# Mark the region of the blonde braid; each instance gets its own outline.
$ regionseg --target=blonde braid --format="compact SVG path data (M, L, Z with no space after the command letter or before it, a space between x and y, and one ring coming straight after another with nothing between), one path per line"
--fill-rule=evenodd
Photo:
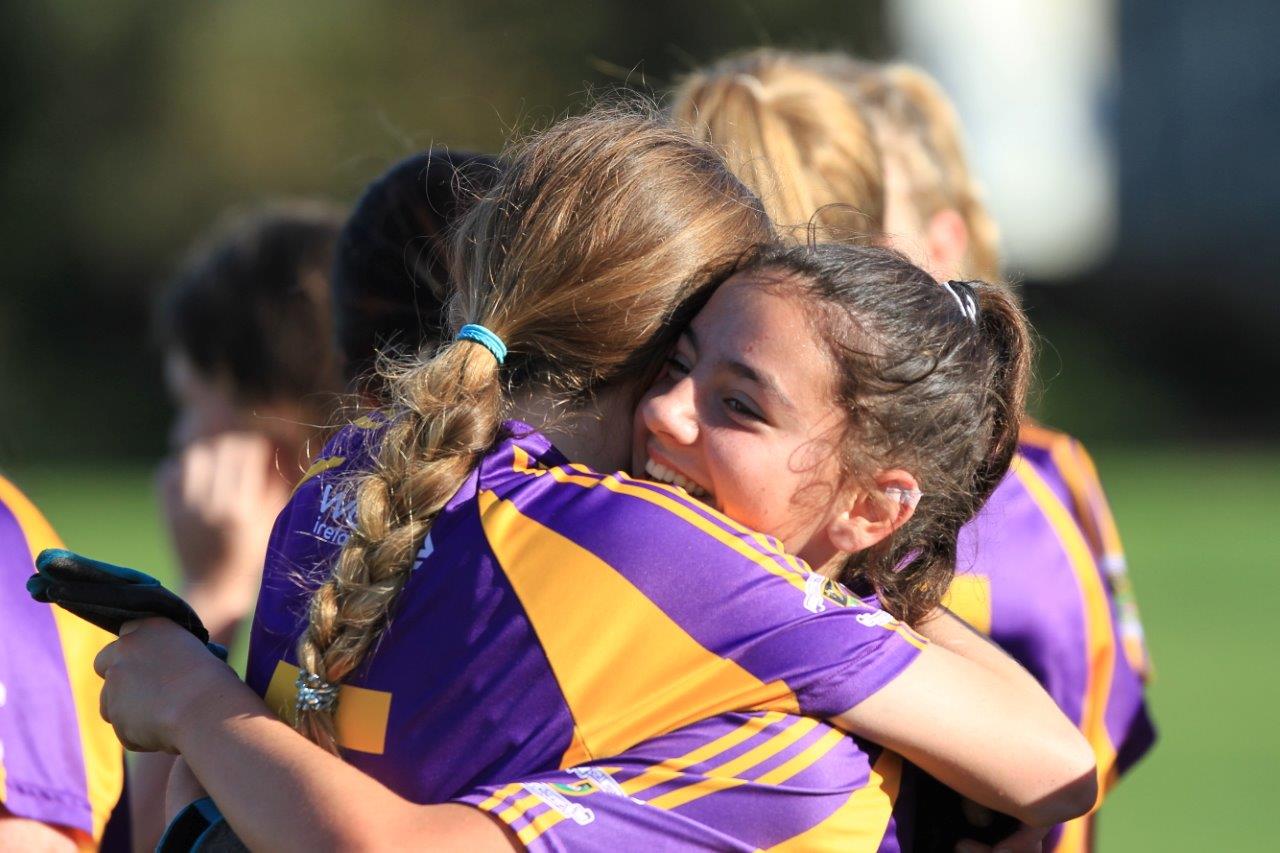
M373 470L355 481L355 524L329 579L314 592L309 606L309 626L297 644L300 667L331 685L338 685L363 661L389 623L391 607L409 575L416 550L439 513L478 460L497 438L502 418L502 397L496 360L486 350L466 341L446 345L434 359L399 369L384 376L393 401ZM337 746L332 709L298 709L296 727L302 733L336 755Z
M760 205L710 151L655 117L616 110L594 110L543 132L510 154L495 186L470 206L452 234L449 269L453 277L445 333L448 338L468 324L480 324L499 336L511 350L503 363L481 344L459 340L384 372L385 424L371 472L354 478L355 520L329 577L312 595L308 626L296 645L301 669L297 729L327 749L337 752L332 705L339 685L361 666L387 627L418 548L440 511L499 437L511 393L534 394L552 410L586 403L599 387L635 381L647 354L664 351L671 331L667 320L694 291L726 276L742 256L773 237Z

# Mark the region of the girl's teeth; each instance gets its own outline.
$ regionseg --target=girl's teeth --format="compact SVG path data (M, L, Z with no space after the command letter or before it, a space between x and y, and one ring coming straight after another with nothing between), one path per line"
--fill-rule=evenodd
M650 459L646 461L645 468L646 473L653 478L660 481L670 483L684 489L692 495L697 497L704 496L708 493L695 483L682 475Z

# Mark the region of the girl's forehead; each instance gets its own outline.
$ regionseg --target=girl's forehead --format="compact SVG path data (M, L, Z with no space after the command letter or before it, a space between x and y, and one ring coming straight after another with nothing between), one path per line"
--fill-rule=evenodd
M713 335L704 345L717 345L720 350L738 348L757 339L766 339L794 332L801 313L795 307L796 297L781 285L782 281L779 277L748 273L739 273L732 277L719 288L692 324L695 330L706 330Z
M792 282L791 275L779 271L762 270L737 273L722 285L695 320L695 326L701 319L704 325L711 323L720 324L730 323L743 327L738 331L743 334L749 329L754 336L767 338L790 335L798 346L813 336L807 320L814 308L804 294L804 289Z
M787 395L797 401L812 394L827 397L835 385L835 366L828 348L820 339L811 318L816 309L799 288L785 287L786 278L776 274L755 277L753 273L743 273L733 277L720 288L692 324L691 331L700 356L745 366L760 374L768 374L777 384L788 387Z

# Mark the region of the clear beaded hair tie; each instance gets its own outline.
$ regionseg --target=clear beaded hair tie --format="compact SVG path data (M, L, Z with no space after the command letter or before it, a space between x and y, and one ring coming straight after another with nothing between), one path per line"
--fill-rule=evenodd
M296 711L330 711L336 706L340 686L327 683L316 674L305 670L301 670L295 681L297 692Z

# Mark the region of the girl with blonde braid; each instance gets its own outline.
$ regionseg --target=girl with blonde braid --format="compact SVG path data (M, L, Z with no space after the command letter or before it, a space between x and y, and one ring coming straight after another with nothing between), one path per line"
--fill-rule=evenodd
M912 522L919 483L904 469L852 467L856 430L831 411L843 392L824 334L846 339L856 309L837 307L858 280L893 281L913 299L948 369L882 377L885 385L951 383L971 404L952 408L965 440L962 500L977 502L1009 458L1029 361L1019 313L999 291L980 286L947 294L901 257L879 250L853 257L841 248L813 259L751 254L771 236L757 202L708 150L658 121L597 112L559 124L515 152L494 188L469 208L455 236L449 343L387 372L387 406L335 437L276 524L253 633L247 690L168 622L134 622L97 662L106 679L103 711L131 746L179 752L249 846L435 845L487 849L534 843L553 824L648 831L655 837L725 850L837 831L862 788L891 802L897 777L878 761L837 798L823 757L854 742L809 715L908 755L980 801L1042 823L1075 813L1093 796L1091 762L1081 740L1026 674L966 635L926 642L894 618L853 598L791 554L827 563L842 549L872 548ZM820 451L811 477L778 489L768 536L742 526L683 490L614 473L628 458L630 412L641 379L684 323L679 306L746 264L725 298L780 298L789 308L788 334L806 331L802 363L832 389L803 404L776 439ZM794 811L777 825L713 823L693 806L733 808L703 795L739 786L760 794L815 766L826 798ZM639 804L609 769L614 761L649 766L638 776L686 785ZM750 744L757 773L741 779L728 771L746 756L730 757L714 781L681 773L733 744ZM801 491L838 497L821 525L795 499ZM607 844L587 828L585 835L545 836L545 843ZM831 328L796 325L809 309L830 315ZM536 778L563 768L580 783ZM708 345L733 338L722 329L704 338ZM788 385L795 400L818 385ZM307 736L289 735L277 712ZM918 589L922 607L940 590ZM589 809L571 798L598 793Z

